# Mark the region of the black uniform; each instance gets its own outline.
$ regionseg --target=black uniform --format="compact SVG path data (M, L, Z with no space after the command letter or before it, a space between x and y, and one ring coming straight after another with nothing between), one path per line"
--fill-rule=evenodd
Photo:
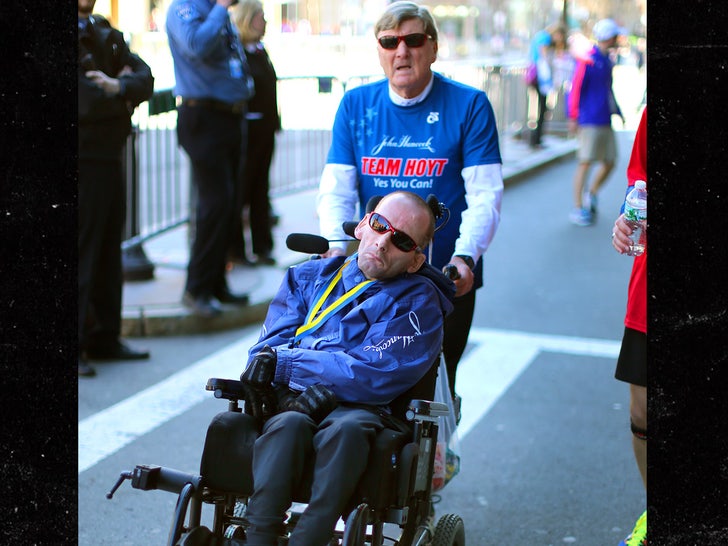
M252 247L253 253L263 260L267 259L273 249L272 225L270 216L271 208L269 197L270 180L269 173L275 146L275 134L281 128L277 102L277 76L268 54L261 43L245 47L245 53L257 93L249 100L247 117L248 121L247 151L243 153L244 162L239 184L242 194L236 203L236 207L230 253L233 258L245 258L245 243L243 235L242 212L245 205L249 206L249 213Z
M79 350L101 351L116 344L120 335L122 290L121 240L126 206L122 159L122 152L131 129L131 114L136 106L152 96L154 80L150 68L141 58L130 52L121 32L115 29L102 17L94 15L87 20L79 19L78 120L78 167L79 171L78 192L79 214L78 320ZM89 70L99 70L111 77L119 79L121 87L118 96L110 97L97 85L84 75ZM118 76L124 67L130 67L131 73Z

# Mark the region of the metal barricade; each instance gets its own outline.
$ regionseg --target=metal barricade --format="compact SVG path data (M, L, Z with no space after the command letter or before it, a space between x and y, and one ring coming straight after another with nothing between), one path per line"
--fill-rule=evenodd
M142 264L137 267L149 269L142 246L144 242L188 222L190 217L190 192L191 178L189 160L177 144L175 98L171 90L156 91L150 102L141 105L133 116L134 128L127 145L128 212L125 239L122 247L128 261L139 258ZM270 194L275 197L317 187L331 142L333 120L341 98L347 89L381 78L381 75L360 75L342 80L334 76L325 75L306 77L281 78L278 83L278 99L283 128L276 136L276 147L270 173ZM510 137L525 129L528 117L528 95L524 79L525 64L488 64L459 63L434 67L451 78L484 90L492 103L503 150ZM132 280L135 275L129 274L126 280Z

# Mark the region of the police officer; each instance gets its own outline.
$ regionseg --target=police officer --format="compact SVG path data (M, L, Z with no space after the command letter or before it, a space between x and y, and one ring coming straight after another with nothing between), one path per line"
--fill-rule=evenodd
M92 14L96 0L78 0L79 49L78 92L78 196L79 208L78 327L79 343L78 376L94 376L96 371L85 360L133 360L149 358L149 352L133 349L119 339L121 327L122 284L121 240L126 205L123 173L122 152L131 129L130 117L135 107L152 96L154 81L150 68L141 58L130 52L121 32L115 29L102 17Z
M235 0L173 0L167 13L166 26L174 67L178 100L177 132L179 143L190 158L193 182L198 197L195 215L195 236L190 253L183 304L195 314L208 317L221 313L221 303L247 305L248 295L230 293L225 276L227 247L233 217L236 179L238 175L246 123L247 100L254 94L254 86L237 33L230 21L227 9Z

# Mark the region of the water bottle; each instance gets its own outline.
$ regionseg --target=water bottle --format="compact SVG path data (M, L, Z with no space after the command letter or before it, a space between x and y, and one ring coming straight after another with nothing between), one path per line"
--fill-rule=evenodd
M644 253L646 242L646 235L642 226L647 217L647 199L646 182L642 180L637 180L634 185L633 189L628 193L625 200L624 215L626 221L632 229L630 249L627 254L631 256L638 256Z

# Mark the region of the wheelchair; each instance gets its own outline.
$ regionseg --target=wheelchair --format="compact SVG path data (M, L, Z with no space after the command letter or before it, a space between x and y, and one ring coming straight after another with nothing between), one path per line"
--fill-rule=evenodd
M409 398L427 392L434 394L434 384L438 366L435 362L426 377L392 404L394 414L403 409L406 399L405 417L411 425L408 430L385 428L377 436L371 450L367 469L350 504L349 514L342 514L345 529L334 531L329 546L381 546L388 544L399 546L465 546L463 520L455 514L443 514L435 524L432 503L432 481L438 432L438 419L452 411L447 405L422 398ZM139 464L131 471L123 472L106 498L110 498L127 478L133 488L145 491L162 490L178 495L167 542L167 546L245 546L245 507L253 488L252 463L253 444L258 435L258 423L239 406L244 397L241 381L210 377L205 388L217 398L228 400L228 410L216 415L208 426L198 475L160 466ZM288 534L293 529L301 512L296 512L295 505L307 503L311 483L301 483L294 497L294 504L285 523ZM200 524L203 504L213 505L214 511L212 530ZM399 528L399 537L385 537L385 524ZM287 545L287 537L279 538L279 546Z
M450 405L433 401L441 354L419 382L390 404L395 423L402 426L381 429L372 445L366 470L343 514L343 531L338 525L326 546L465 546L464 522L457 514L444 514L435 521L432 487L438 438L439 420L454 411ZM161 466L140 464L130 471L124 471L106 496L110 499L125 480L130 480L132 487L143 491L161 490L178 495L166 546L245 546L246 514L247 502L253 491L252 459L254 443L259 433L260 423L242 410L240 404L245 398L243 383L238 380L210 378L205 387L216 398L228 401L228 409L215 416L208 427L198 475ZM303 482L296 489L285 523L286 531L279 539L279 546L285 546L302 512L298 507L308 502L311 484ZM203 505L212 505L214 511L212 528L201 525ZM425 263L429 275L442 273Z

